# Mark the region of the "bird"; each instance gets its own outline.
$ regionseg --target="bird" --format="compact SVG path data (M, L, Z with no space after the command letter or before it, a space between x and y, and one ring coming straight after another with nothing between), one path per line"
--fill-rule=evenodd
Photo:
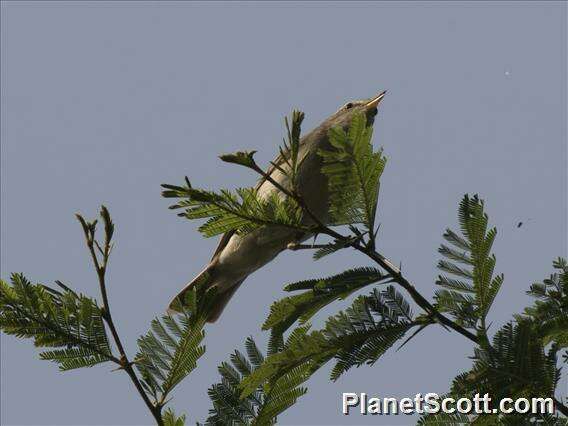
M267 225L242 235L232 231L223 234L213 255L206 267L173 298L167 312L178 312L183 309L185 297L194 287L203 285L206 290L212 288L216 289L213 305L208 314L207 321L211 323L217 321L229 301L248 276L270 262L291 243L302 242L312 236L296 230L276 225ZM387 92L383 91L370 98L347 102L315 128L300 139L298 157L300 161L298 166L295 189L312 213L324 224L329 222L327 180L322 171L322 159L318 153L320 149L331 149L328 133L331 128L338 126L347 131L355 114L363 113L366 118L367 126L372 126L380 103ZM291 185L289 177L283 171L286 163L281 152L272 163L266 174L284 188L290 189ZM285 195L263 176L256 184L256 194L262 200L277 193L281 198ZM308 216L301 219L306 226L314 223Z

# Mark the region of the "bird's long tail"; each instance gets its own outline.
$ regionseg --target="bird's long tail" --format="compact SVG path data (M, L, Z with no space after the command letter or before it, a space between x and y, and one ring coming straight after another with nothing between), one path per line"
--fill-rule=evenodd
M204 291L217 286L217 283L211 270L211 265L209 265L201 272L176 295L169 304L168 311L171 312L180 312L180 304L183 306L187 293L197 286L204 286ZM225 307L242 283L245 279L241 279L228 286L224 285L222 286L226 289L215 296L215 303L207 319L208 322L213 323L219 318Z

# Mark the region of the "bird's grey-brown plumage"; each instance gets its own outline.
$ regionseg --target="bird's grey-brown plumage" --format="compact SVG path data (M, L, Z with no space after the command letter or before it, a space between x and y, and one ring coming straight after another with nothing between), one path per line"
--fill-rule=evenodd
M245 279L252 273L271 261L291 243L305 240L311 236L289 228L274 225L261 227L242 236L230 231L223 235L211 260L204 270L187 285L172 301L169 308L175 310L180 300L183 302L185 293L198 284L209 288L216 287L217 294L214 308L209 317L210 322L217 320L227 303ZM298 155L299 165L297 173L297 190L310 209L325 224L328 219L328 201L327 180L321 171L322 161L318 153L319 149L330 149L328 134L330 128L338 126L347 131L355 112L363 112L367 118L367 124L372 125L377 111L377 107L384 96L385 91L376 96L363 100L348 102L314 129L301 138ZM263 178L256 184L257 195L263 199L274 193L284 196L274 185ZM282 186L288 189L291 184L287 175L272 165L267 171L268 175ZM280 155L273 161L286 171L286 164ZM307 216L304 220L307 225L311 221Z

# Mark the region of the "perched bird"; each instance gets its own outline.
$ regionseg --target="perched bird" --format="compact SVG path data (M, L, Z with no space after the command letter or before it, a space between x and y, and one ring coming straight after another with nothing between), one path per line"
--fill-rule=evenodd
M207 288L215 287L217 291L215 304L207 321L212 322L217 320L228 302L242 283L250 274L270 262L281 252L286 249L289 243L303 241L310 237L295 230L279 226L264 226L244 235L239 235L232 231L223 235L211 260L204 270L188 284L172 301L169 308L174 311L179 310L179 303L185 301L185 294L196 285L203 285ZM322 161L317 150L331 148L328 138L328 130L338 125L347 131L355 112L363 112L367 119L367 125L372 125L379 104L387 92L382 92L372 98L348 102L314 129L301 138L298 157L300 161L296 181L297 192L304 200L308 207L325 224L328 217L328 203L327 178L321 173ZM264 199L274 193L283 195L279 189L262 177L256 185L257 195ZM291 184L288 177L274 165L267 170L267 175L287 190ZM280 154L274 161L281 169L286 166ZM310 224L310 218L305 217L305 224Z

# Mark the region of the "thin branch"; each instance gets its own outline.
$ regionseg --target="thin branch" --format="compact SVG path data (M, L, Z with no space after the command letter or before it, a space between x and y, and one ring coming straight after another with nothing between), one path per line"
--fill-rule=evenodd
M105 276L111 245L110 240L106 238L104 248L102 251L103 258L101 263L98 258L95 249L94 228L90 229L82 218L78 215L79 220L83 226L87 246L91 255L93 263L97 272L100 290L103 301L103 318L107 324L110 330L120 355L120 366L127 373L141 397L153 416L158 426L163 426L163 422L161 412L162 406L153 404L150 400L132 366L132 362L129 360L118 333L111 314L106 288L106 283ZM99 243L95 245L100 249Z
M391 275L393 281L403 287L417 304L434 317L436 321L452 329L461 334L478 345L479 341L477 336L442 314L403 276L399 268L396 266L384 256L370 247L361 245L358 241L354 241L350 238L339 233L325 225L311 210L300 195L293 191L287 189L273 179L270 175L265 172L255 163L253 163L252 169L261 175L267 181L286 195L295 200L300 207L310 218L317 226L317 232L326 234L335 238L343 242L371 258Z
M563 414L563 415L568 417L568 407L565 405L560 401L554 397L553 398L555 408Z
M255 162L253 169L279 190L296 201L302 210L311 218L318 228L317 232L326 234L350 246L369 257L377 263L391 275L392 281L397 283L401 286L409 293L413 300L427 312L434 317L437 322L452 329L477 344L481 344L481 339L477 336L445 316L441 313L426 299L422 295L402 274L401 269L397 267L383 255L375 251L372 244L368 246L361 245L358 239L354 240L335 231L323 223L309 208L301 196L295 192L287 189L277 182L269 175L262 170ZM567 417L568 415L568 407L554 397L555 408ZM296 244L291 246L297 249L313 248L313 246ZM422 324L423 327L428 324ZM486 329L484 324L483 328Z

